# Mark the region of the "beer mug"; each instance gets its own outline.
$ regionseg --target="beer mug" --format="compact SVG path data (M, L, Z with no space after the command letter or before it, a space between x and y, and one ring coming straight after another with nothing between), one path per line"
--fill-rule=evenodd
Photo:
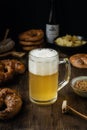
M58 91L62 89L69 81L70 77L70 72L71 72L70 68L70 64L68 59L66 58L62 59L64 60L59 61L59 55L57 51L53 49L47 48L38 48L40 49L35 49L29 52L28 68L29 72L29 97L31 102L42 105L50 104L54 103L57 99ZM66 73L64 78L62 82L58 83L59 75L59 64L62 64L65 63Z

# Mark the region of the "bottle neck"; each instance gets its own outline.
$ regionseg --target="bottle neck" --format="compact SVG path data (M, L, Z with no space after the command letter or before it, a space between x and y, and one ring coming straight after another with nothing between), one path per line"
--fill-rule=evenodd
M56 16L55 5L55 0L51 0L50 12L49 19L49 23L52 24L57 24L56 20Z

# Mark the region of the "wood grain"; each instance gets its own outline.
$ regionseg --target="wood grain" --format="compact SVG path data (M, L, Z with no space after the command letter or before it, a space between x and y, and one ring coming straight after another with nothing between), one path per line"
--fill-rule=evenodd
M64 99L68 100L68 104L74 108L82 113L87 115L87 98L83 98L75 94L70 86L70 83L64 88L60 91L58 95L58 99L54 104L47 106L39 106L34 104L30 102L29 97L29 88L28 83L29 85L28 76L28 71L26 68L26 72L22 75L16 76L14 80L10 83L7 84L7 86L11 88L15 88L22 96L23 101L23 105L21 110L19 114L17 116L10 120L6 121L0 121L0 130L87 130L87 121L71 113L66 114L62 114L62 108L61 110L62 103ZM78 69L72 66L71 65L72 69L71 77L70 81L74 77L83 75L87 76L87 69ZM63 72L64 67L62 65L61 68L60 72L62 70L60 78L63 78L64 73ZM6 87L6 85L4 85L0 87ZM24 58L23 60L28 60ZM27 63L27 61L23 61L26 63Z

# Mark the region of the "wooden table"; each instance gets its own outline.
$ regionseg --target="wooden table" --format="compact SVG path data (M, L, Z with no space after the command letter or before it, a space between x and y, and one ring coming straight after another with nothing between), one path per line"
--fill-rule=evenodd
M61 108L63 100L66 99L68 102L68 104L80 112L86 115L87 115L87 98L83 98L75 94L72 89L70 85L70 83L64 88L60 91L58 95L58 99L53 105L45 106L39 106L34 104L29 101L28 76L28 72L26 69L26 72L24 74L16 76L15 77L13 81L7 84L1 86L2 88L4 87L8 87L14 89L15 89L22 95L23 103L22 109L18 115L12 119L7 121L0 121L0 130L87 130L87 120L85 120L76 115L72 114L73 113L66 114L62 114L62 110ZM78 69L71 66L71 77L70 81L74 77L83 75L87 76L87 69ZM27 66L27 59L25 58L23 59L22 59L25 63ZM63 73L61 73L61 77L63 77ZM62 65L61 68L62 69L63 69ZM60 56L61 58L61 53Z

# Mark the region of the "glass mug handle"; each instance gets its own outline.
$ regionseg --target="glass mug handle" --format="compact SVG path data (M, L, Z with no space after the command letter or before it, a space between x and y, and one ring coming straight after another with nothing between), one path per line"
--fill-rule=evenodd
M68 59L69 58L65 58L58 63L60 64L65 64L66 73L63 81L62 81L58 84L59 88L58 86L58 91L60 91L64 86L65 88L66 83L67 85L70 79L71 72L71 68L70 63Z

